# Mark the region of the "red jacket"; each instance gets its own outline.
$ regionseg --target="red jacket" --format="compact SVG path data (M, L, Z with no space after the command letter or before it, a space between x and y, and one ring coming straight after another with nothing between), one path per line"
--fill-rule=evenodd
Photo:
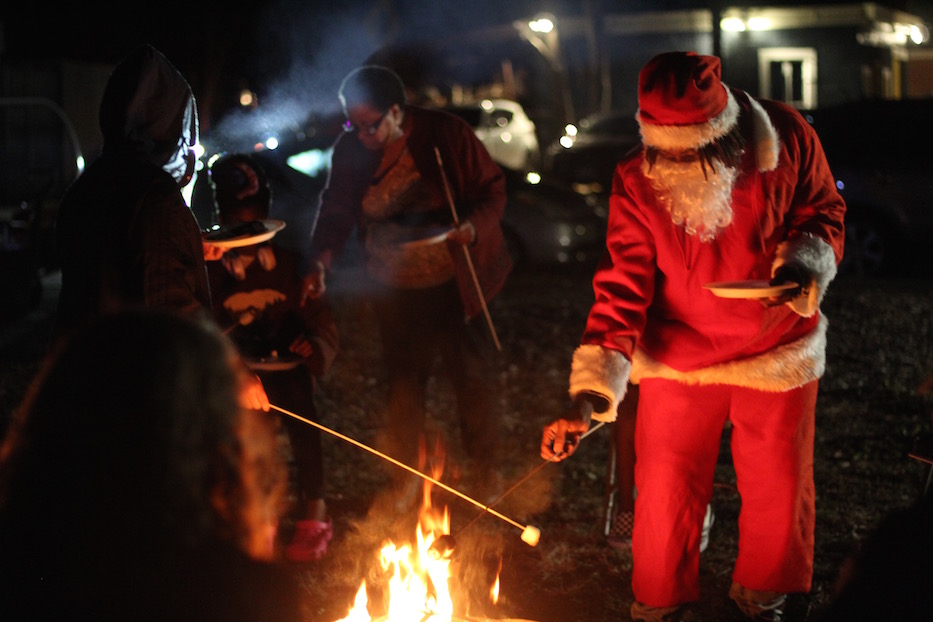
M503 173L467 124L456 116L442 111L406 106L404 126L409 129L408 148L423 180L432 185L439 196L445 196L434 147L439 149L460 221L470 220L476 230L476 241L469 248L484 296L488 302L501 290L512 267L512 260L508 252L501 227L506 202L505 181ZM339 137L334 146L331 171L327 186L322 194L320 206L312 232L310 255L312 260L326 254L333 258L339 254L352 230L360 222L363 197L379 165L380 153L366 150L353 135L346 134ZM449 243L459 290L468 317L477 316L482 308L463 253L453 243ZM449 207L445 207L445 217L451 217Z
M626 382L644 377L665 377L695 384L732 384L773 391L788 390L821 376L825 358L825 323L817 307L843 253L845 207L815 132L797 112L782 103L752 100L744 92L732 90L741 108L739 123L749 142L732 194L733 222L707 244L673 224L642 171L642 152L620 162L614 175L607 236L607 251L593 279L595 298L571 371L571 395L587 390L606 396L613 405L624 395ZM719 298L702 286L711 282L770 278L779 264L796 263L814 275L809 297L769 309L755 300Z

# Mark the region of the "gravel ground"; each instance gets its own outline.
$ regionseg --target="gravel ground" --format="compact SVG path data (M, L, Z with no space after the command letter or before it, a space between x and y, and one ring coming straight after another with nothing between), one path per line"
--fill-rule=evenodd
M817 409L816 467L817 519L815 575L812 592L791 602L790 619L816 620L830 598L843 563L882 518L918 498L926 469L906 455L916 435L931 431L930 400L915 391L933 369L933 279L905 281L836 281L822 306L829 319L828 362ZM541 528L541 542L535 549L520 542L520 529L486 514L457 536L455 571L459 614L470 619L520 619L546 622L629 620L631 555L606 546L602 532L609 430L603 429L588 437L572 460L544 468L496 506L503 516ZM474 495L500 493L539 464L540 429L566 407L567 372L592 295L587 267L518 271L490 310L504 349L496 360L498 403L509 453L499 466L502 481L474 484L463 469L452 416L454 404L446 382L434 379L429 386L429 410L442 447L430 451L435 466L445 451L443 482ZM296 569L307 591L307 621L330 622L344 616L364 576L375 587L381 571L375 567L376 552L386 537L399 544L412 542L421 500L421 480L410 474L404 487L391 484L401 469L353 445L325 434L324 443L329 505L336 532L325 560ZM342 337L342 352L318 394L321 423L370 446L380 447L384 382L380 371L378 343L369 313L346 279L331 286ZM695 609L695 619L722 622L743 620L726 595L736 551L736 521L739 505L725 439L712 500L717 516L709 548L701 558L702 600ZM48 291L42 308L14 326L0 326L0 418L9 415L35 369L52 304ZM434 504L448 506L454 534L476 516L479 509L454 494L434 489ZM498 605L486 604L485 591L498 570L502 579Z
M919 496L926 469L906 455L917 435L931 430L930 401L915 390L933 368L933 281L836 281L823 304L829 321L828 362L818 404L815 473L818 496L815 574L812 593L792 599L787 617L815 620L830 598L842 564L885 515L909 504ZM541 543L533 549L520 542L520 530L487 515L458 536L459 578L471 594L479 594L489 566L501 565L501 598L495 607L472 606L470 617L518 618L542 621L629 620L631 555L605 546L603 522L609 430L593 433L570 461L547 467L496 506L505 516L541 527ZM541 427L565 408L568 368L591 298L589 269L560 269L517 272L491 311L503 349L497 361L499 406L511 451L500 467L504 490L541 462L538 453ZM377 546L391 533L411 542L420 497L401 499L398 492L388 488L388 471L398 468L336 439L325 444L331 510L337 531L327 560L301 572L309 591L309 619L324 622L342 617ZM370 316L351 290L334 292L344 349L321 391L321 421L360 441L378 446L383 388ZM736 549L739 502L725 435L713 501L717 516L709 548L701 559L702 600L693 611L698 620L743 620L727 596ZM447 440L448 466L458 464L458 444L449 414L454 406L447 385L432 381L429 402L435 425ZM476 508L442 491L434 502L449 504L454 533L476 515Z

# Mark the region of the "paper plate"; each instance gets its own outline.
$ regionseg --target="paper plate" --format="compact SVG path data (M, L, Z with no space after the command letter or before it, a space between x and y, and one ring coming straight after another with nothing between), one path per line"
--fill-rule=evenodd
M408 241L401 243L401 246L407 248L433 245L444 241L452 230L453 229L439 227L426 232L426 237Z
M250 369L264 371L280 371L293 369L302 363L303 359L301 357L288 355L280 357L274 356L259 358L245 359L245 363Z
M724 298L754 299L767 298L781 295L800 286L792 282L773 285L767 280L761 280L726 281L705 284L703 287L710 290L714 295Z
M285 222L280 220L267 219L229 226L216 226L202 232L202 241L223 248L230 248L253 245L269 240L279 231L285 227Z

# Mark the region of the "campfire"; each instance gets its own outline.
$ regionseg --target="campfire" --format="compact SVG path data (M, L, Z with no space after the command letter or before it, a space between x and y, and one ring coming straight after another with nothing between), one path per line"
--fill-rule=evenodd
M541 531L533 525L524 525L501 513L492 507L548 464L550 460L541 463L492 501L485 504L438 480L443 470L443 453L439 444L436 449L434 474L430 476L350 437L281 407L270 404L271 409L315 427L377 456L424 479L423 500L415 533L415 548L410 543L399 547L389 539L384 542L379 554L379 562L386 587L382 606L370 602L371 591L379 591L380 587L368 584L363 578L348 614L336 622L479 622L490 619L465 617L457 611L469 609L470 601L455 606L450 588L454 578L451 574L452 553L457 541L450 532L450 517L446 506L441 509L435 508L431 495L432 487L437 486L475 505L483 511L463 526L461 531L484 515L489 515L522 530L521 540L530 546L537 546ZM499 582L500 558L499 567L487 590L486 603L497 604L499 597ZM422 443L419 463L423 466L426 461L426 450ZM581 440L602 426L601 421L581 436ZM381 610L375 618L372 613L375 608Z
M451 557L437 555L432 546L439 538L450 533L450 516L448 508L434 505L431 494L433 486L431 481L425 480L423 488L423 497L413 543L397 544L389 540L385 541L378 554L378 563L381 569L381 585L369 584L365 578L360 585L349 613L337 622L453 622L473 620L458 616L457 611L465 609L464 605L456 608L451 592ZM488 590L489 603L498 603L499 589L499 577L497 573ZM381 591L381 604L370 603L370 591ZM434 474L435 479L440 477L439 467ZM377 608L383 611L370 611Z

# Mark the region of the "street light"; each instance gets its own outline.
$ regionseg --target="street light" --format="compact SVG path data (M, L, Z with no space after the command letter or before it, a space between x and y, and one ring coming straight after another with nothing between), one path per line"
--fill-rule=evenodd
M517 20L513 22L513 26L517 31L521 38L529 42L547 61L551 69L558 78L563 110L563 119L565 123L575 120L571 96L569 88L561 59L558 30L556 18L551 13L542 13L527 21Z

